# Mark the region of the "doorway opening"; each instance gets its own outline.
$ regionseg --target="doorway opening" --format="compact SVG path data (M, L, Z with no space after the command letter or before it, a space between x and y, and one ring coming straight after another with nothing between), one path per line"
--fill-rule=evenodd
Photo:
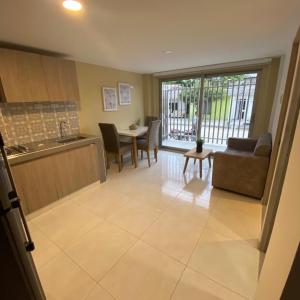
M161 136L162 146L173 148L188 149L195 147L195 141L201 137L207 145L221 146L225 147L228 137L248 138L250 132L253 118L253 110L255 103L255 95L257 79L257 72L250 73L207 76L203 76L196 78L162 81L161 84L161 113L162 127Z

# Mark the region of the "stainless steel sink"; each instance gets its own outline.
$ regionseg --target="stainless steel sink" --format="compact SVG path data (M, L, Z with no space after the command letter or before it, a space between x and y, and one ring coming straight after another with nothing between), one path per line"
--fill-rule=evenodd
M71 137L67 137L61 138L56 140L57 143L66 143L73 142L84 139L87 137L79 136L69 136Z

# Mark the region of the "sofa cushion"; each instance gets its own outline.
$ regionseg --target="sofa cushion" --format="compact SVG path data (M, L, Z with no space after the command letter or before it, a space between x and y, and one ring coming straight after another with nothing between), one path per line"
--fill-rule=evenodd
M253 156L253 152L246 151L242 151L231 148L225 148L227 149L223 152L227 153L240 156L245 156L243 157L249 156Z
M270 133L266 133L264 134L263 134L258 138L257 143L254 150L254 155L259 156L270 156L272 148L272 138Z

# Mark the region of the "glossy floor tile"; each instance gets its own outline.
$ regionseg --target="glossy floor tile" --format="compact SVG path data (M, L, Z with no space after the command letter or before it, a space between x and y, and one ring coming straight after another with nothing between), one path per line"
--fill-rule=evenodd
M118 260L137 240L134 236L112 224L106 223L97 226L90 231L79 240L69 247L66 248L66 253L80 266L89 273L92 278L98 281L103 277Z
M31 235L35 245L35 249L32 253L37 268L40 268L47 263L56 256L61 253L61 249L52 242L52 241L45 237L43 233L39 230L34 227L34 225L30 224L29 225Z
M132 299L169 299L173 291L180 276L184 269L184 265L179 263L151 247L139 241L120 261L104 278L99 284L109 291L117 299L131 300Z
M148 228L142 237L142 240L146 242L150 245L160 250L171 257L180 261L186 264L194 249L196 245L202 231L203 227L190 221L187 219L181 219L168 213L161 215L159 219Z
M55 299L73 300L74 299L84 299L89 293L95 285L95 282L90 278L86 272L85 272L67 256L64 254L60 254L57 256L47 264L39 269L39 273L42 284L46 294L49 295Z
M112 189L111 185L107 182L102 184L104 186L98 186L89 190L83 195L79 194L74 197L74 201L78 204L83 206L88 209L99 217L105 219L109 217L114 214L116 210L120 208L126 203L130 200L130 197L124 193L119 193L118 190Z
M48 211L43 214L32 220L32 223L54 242L62 248L67 247L71 243L79 238L85 233L101 222L103 221L95 215L84 209L73 201L70 201Z
M186 268L182 277L172 297L172 300L198 300L202 299L209 300L243 300L246 299L237 294L227 289L210 279L203 275L188 268Z
M206 229L205 229L193 254L189 262L189 265L192 269L200 272L208 277L238 293L248 298L253 299L254 296L256 283L258 278L259 256L259 251L253 247L253 244L244 240L232 240Z
M118 210L107 220L117 225L131 233L137 236L139 236L159 217L162 212L162 210L144 202L140 202L137 200L133 200L135 201L131 201Z
M116 299L114 298L106 291L98 285L96 285L92 290L90 294L85 298L83 299L86 300L112 300Z
M33 256L48 299L98 300L125 299L135 300L148 299L201 299L205 300L230 299L253 299L258 275L259 252L256 248L260 227L261 206L259 201L239 195L215 189L211 185L211 171L206 160L203 165L203 178L199 179L199 168L191 163L183 176L184 158L182 154L160 151L158 163L153 162L150 169L145 158L136 169L128 162L120 174L114 163L108 172L107 181L103 184L95 183L76 192L28 216L29 224L36 246Z

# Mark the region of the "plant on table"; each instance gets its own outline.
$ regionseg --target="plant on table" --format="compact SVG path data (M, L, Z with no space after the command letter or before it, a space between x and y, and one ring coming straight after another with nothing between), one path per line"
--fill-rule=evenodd
M204 141L203 139L197 139L196 142L197 147L196 145L196 151L197 153L201 153L203 151L203 147Z

